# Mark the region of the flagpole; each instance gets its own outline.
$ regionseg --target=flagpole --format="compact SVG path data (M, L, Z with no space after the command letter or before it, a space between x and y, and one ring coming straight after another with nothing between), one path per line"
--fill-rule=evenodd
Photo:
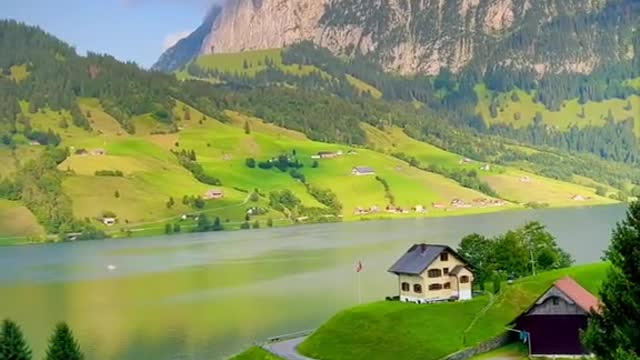
M358 304L360 304L362 303L361 298L361 286L360 271L357 272L358 290Z

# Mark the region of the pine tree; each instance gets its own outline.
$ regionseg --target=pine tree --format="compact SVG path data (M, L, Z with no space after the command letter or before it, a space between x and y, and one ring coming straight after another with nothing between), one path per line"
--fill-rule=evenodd
M640 309L640 254L640 202L634 202L630 206L625 219L617 225L613 233L612 241L604 257L612 264L600 290L601 305L600 312L591 312L589 322L589 326L583 337L583 342L599 359L604 360L640 359Z
M249 121L245 121L244 126L244 130L245 134L250 134L251 132L250 126L248 122Z
M84 356L80 349L79 345L75 339L71 330L66 323L60 323L56 325L53 334L49 341L49 345L46 356L46 360L83 360Z
M20 327L15 323L8 319L5 319L2 324L2 327L0 331L0 360L29 360L32 358L30 349L25 341Z

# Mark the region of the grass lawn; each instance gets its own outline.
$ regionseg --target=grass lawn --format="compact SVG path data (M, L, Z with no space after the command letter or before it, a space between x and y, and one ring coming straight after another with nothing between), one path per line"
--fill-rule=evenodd
M616 201L605 197L600 197L595 194L595 187L589 187L560 181L535 175L519 170L514 170L510 169L500 174L491 174L481 176L485 181L502 196L509 200L523 204L530 202L545 203L552 207L575 206L584 206L616 203ZM580 195L584 197L585 201L577 201L572 199L575 195ZM528 177L529 182L525 182Z
M8 238L28 236L38 237L44 235L45 233L44 229L39 225L34 215L24 206L17 202L0 199L0 238Z
M504 290L490 303L489 296L483 296L467 302L445 303L426 305L409 304L398 302L379 302L360 306L340 312L323 325L308 339L300 347L302 354L319 359L341 360L406 358L411 359L435 360L498 335L506 330L506 325L523 311L555 281L565 275L569 274L590 291L596 293L606 273L607 264L601 263L543 273L537 276L522 279L509 286L504 285ZM469 328L475 318L475 323Z
M528 351L527 346L521 343L513 343L500 348L474 357L469 360L523 360L528 359Z
M281 360L281 358L276 356L265 350L261 348L254 346L246 351L231 358L230 360Z
M225 53L205 55L201 56L196 59L196 64L206 69L214 69L221 72L242 74L252 76L259 72L267 69L266 60L268 59L274 66L279 68L285 72L295 75L306 75L320 70L314 66L304 65L286 65L282 63L282 49L268 49L264 50L255 50L236 53Z
M515 103L511 98L511 93L507 93L498 95L499 110L496 118L491 117L489 108L494 94L483 86L477 86L476 90L479 100L477 110L489 124L500 123L508 123L516 127L525 127L532 123L536 113L541 112L545 123L556 126L560 129L565 129L573 125L584 126L589 125L600 126L604 125L610 109L616 120L625 120L632 117L636 120L635 133L640 136L639 114L640 104L640 96L632 96L626 100L618 99L612 99L601 102L589 102L584 105L585 116L583 120L579 115L583 106L575 99L564 103L560 111L550 111L542 103L534 103L532 96L520 90L516 91L520 100ZM520 113L520 120L515 120L516 113ZM628 102L633 106L629 109L625 109Z
M382 92L373 86L357 78L347 74L346 77L348 82L353 86L360 91L364 93L369 92L374 99L379 99L383 96Z

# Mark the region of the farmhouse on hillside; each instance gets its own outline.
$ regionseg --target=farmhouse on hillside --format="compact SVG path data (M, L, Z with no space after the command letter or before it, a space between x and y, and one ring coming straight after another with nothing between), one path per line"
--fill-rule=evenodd
M470 300L472 296L472 283L474 278L471 268L466 261L459 256L452 248L442 245L416 244L411 247L388 271L398 276L398 281L400 301L420 303L454 300Z
M352 169L352 174L357 176L370 175L375 175L375 171L370 167L364 166L357 166Z
M509 324L514 331L521 333L521 338L528 342L530 356L556 357L575 357L589 354L581 344L580 333L587 328L587 316L590 311L599 309L599 303L597 298L582 287L570 277L566 277L556 282L539 298L534 302L530 308Z
M205 194L205 199L220 199L224 197L224 193L222 190L218 189L214 189L207 191Z

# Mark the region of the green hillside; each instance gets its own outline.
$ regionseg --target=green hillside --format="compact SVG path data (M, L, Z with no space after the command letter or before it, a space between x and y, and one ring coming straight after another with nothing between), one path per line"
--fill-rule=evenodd
M270 66L277 67L288 73L295 75L307 75L315 71L320 71L312 66L285 65L282 61L282 49L268 49L266 50L259 50L247 51L239 53L226 53L205 55L198 57L195 61L196 64L206 69L210 69L225 73L234 74L240 74L253 76L257 73L265 70Z
M565 130L572 126L584 127L588 125L597 127L605 125L610 113L615 121L634 119L636 136L640 136L640 96L632 96L627 99L612 99L599 102L591 101L581 105L576 98L563 103L560 111L551 111L542 104L534 101L531 95L519 90L515 90L508 93L494 93L481 86L476 87L479 99L477 110L489 124L510 124L517 128L525 127L533 123L536 114L540 114L544 123L556 127L561 130ZM497 109L494 117L491 113L492 102Z
M342 360L405 358L417 358L429 360L435 360L462 349L494 337L505 331L505 326L529 306L546 289L555 281L565 275L570 275L591 292L596 293L606 273L607 264L595 264L544 273L537 276L522 279L509 286L505 285L500 293L493 298L482 296L466 302L445 303L422 305L386 301L364 305L340 312L322 326L299 347L300 351L305 355L318 359Z
M230 111L226 112L227 124L216 120L183 103L177 103L173 113L179 120L177 133L153 133L147 129L131 134L126 133L115 119L106 113L96 99L86 98L80 100L81 111L90 114L91 132L73 126L61 127L61 120L69 117L68 113L45 110L31 116L33 129L52 129L62 136L62 146L70 147L72 154L57 167L67 173L63 182L63 190L72 200L74 217L87 220L115 236L125 236L119 229L129 229L136 235L163 232L165 224L179 223L183 214L203 212L211 216L218 216L231 228L237 228L244 222L247 209L256 206L266 209L267 213L251 217L251 223L258 221L264 228L269 218L277 224L288 224L297 219L270 207L268 193L288 189L308 208L327 208L308 192L304 184L294 179L288 172L247 167L246 160L265 161L283 154L293 154L303 165L301 172L312 186L333 191L342 206L341 216L346 220L374 218L459 215L517 208L516 204L508 204L498 207L487 207L473 203L475 199L488 197L441 175L418 169L390 155L395 152L410 153L425 164L451 169L479 170L483 163L462 161L463 157L413 139L396 127L383 131L363 123L370 149L311 141L304 134L267 123L261 119ZM515 203L540 202L555 206L571 206L571 196L579 194L589 199L574 205L605 204L614 201L595 196L595 189L549 179L503 166L497 166L480 175L503 197ZM179 164L176 156L170 152L183 150L195 151L198 161L207 172L221 180L223 186L212 186L201 183ZM408 214L384 212L384 208L391 203L383 184L374 176L353 176L350 171L357 166L373 167L380 179L386 180L395 205ZM182 203L183 196L202 196L212 187L224 191L224 199L207 201L205 207L196 209ZM455 198L474 205L468 208L432 208L433 203L449 204ZM106 212L115 213L119 223L111 227L103 226L99 221ZM332 159L311 159L322 151L345 154ZM24 154L33 153L40 147L24 145L13 151ZM96 176L96 171L120 171L123 176ZM255 203L247 200L255 188L261 195ZM381 211L361 214L355 210L376 207ZM412 209L420 205L428 211L424 214L416 214ZM526 186L518 181L525 176L535 180ZM145 115L134 120L137 129L141 128ZM5 234L16 235L16 229L7 227ZM90 155L93 150L105 151L103 155ZM187 231L194 223L183 222ZM5 158L10 158L12 153L4 149ZM176 205L166 207L171 197ZM23 111L27 114L28 103L23 103ZM82 149L90 154L75 154Z

